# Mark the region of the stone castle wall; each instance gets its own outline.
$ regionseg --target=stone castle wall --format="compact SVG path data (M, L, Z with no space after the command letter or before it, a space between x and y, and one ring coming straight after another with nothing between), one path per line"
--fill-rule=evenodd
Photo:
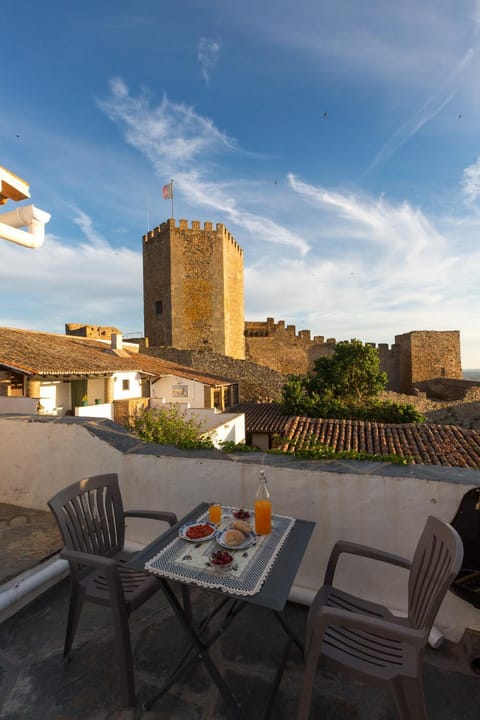
M294 374L306 374L313 369L315 361L319 356L332 354L335 339L327 339L326 343L323 336L315 336L312 340L310 330L302 330L297 334L295 325L285 325L284 321L275 322L273 318L267 318L267 321L245 322L246 357L253 362L270 367L278 372Z
M78 323L69 323L65 325L65 334L75 336L96 339L105 339L111 341L111 334L121 334L121 331L114 327L107 326L89 325Z
M241 360L204 350L182 350L169 347L150 347L142 350L147 354L162 358L182 365L195 368L196 370L210 373L239 382L240 402L281 402L282 389L287 380L287 376L263 365L259 365L247 360Z
M462 379L462 373L460 355L460 336L458 331L414 331L395 336L395 343L391 346L384 344L367 343L378 350L381 370L387 373L388 380L386 390L411 394L420 382L434 378ZM271 317L265 321L245 322L246 356L259 365L265 365L285 374L306 374L314 370L315 362L320 356L332 356L337 339L320 336L311 337L310 330L302 330L297 333L294 325L285 325L284 321L275 322Z
M314 336L312 339L310 330L302 330L297 333L294 325L285 325L284 321L275 322L272 317L263 322L245 322L246 348L246 354L249 359L261 365L265 365L285 374L307 374L313 370L317 359L323 356L332 356L337 342L336 338L329 338L325 340L324 336ZM393 389L399 385L399 348L395 345L380 344L368 343L378 348L381 369L386 372L389 379L388 388Z

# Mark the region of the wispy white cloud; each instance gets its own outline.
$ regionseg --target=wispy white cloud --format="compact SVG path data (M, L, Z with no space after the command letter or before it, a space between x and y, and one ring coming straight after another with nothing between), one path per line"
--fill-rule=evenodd
M355 336L378 342L393 342L392 334L415 329L458 329L466 319L462 307L465 297L471 298L478 294L473 266L480 260L480 253L475 250L466 252L461 258L457 245L457 233L447 236L419 210L406 203L395 204L367 195L361 197L310 185L290 174L289 185L317 214L317 224L323 224L328 217L336 231L334 241L313 248L307 257L295 263L279 263L270 285L268 277L253 291L259 307L282 307L287 314L289 304L296 318L302 318L302 327L313 328L325 335L343 339ZM253 267L247 277L253 286L253 275L258 283L260 270ZM275 292L275 284L292 289L285 293Z
M455 97L457 90L455 86L457 80L463 71L472 61L477 52L471 47L455 65L447 78L439 89L428 98L418 111L396 130L380 149L367 169L367 173L384 163L429 122L435 118L451 101Z
M288 178L291 187L311 203L319 208L335 213L339 221L343 223L347 237L353 229L355 244L362 240L365 249L375 246L392 257L401 255L403 267L416 263L418 259L426 250L437 258L446 247L446 238L434 227L420 210L412 208L410 204L405 202L395 206L381 197L377 199L367 196L363 198L313 186L301 181L291 173Z
M175 170L187 168L202 156L214 154L222 150L234 148L234 143L228 136L217 129L211 120L196 113L191 106L173 102L165 94L158 106L152 107L149 95L145 92L137 97L132 96L123 80L117 79L111 83L111 94L109 98L99 101L99 105L109 118L123 128L126 141L149 158L157 169L161 168L162 173L170 174Z
M198 47L198 57L201 67L201 72L207 86L209 86L210 78L210 73L217 64L222 46L219 40L203 37L199 40Z
M37 251L30 250L8 243L2 243L0 270L0 325L24 327L27 318L28 328L64 332L65 322L80 322L110 325L121 325L124 332L135 331L143 326L141 287L142 283L141 253L124 248L113 248L107 242L99 243L95 239L99 236L92 224L87 222L88 232L95 241L56 237L48 232L44 245ZM28 288L28 292L19 292L19 288ZM41 313L37 313L39 300L41 304Z
M261 36L261 42L286 50L288 58L294 53L297 63L304 61L306 69L312 61L317 69L323 61L346 81L369 76L369 85L381 83L392 97L406 93L418 98L418 90L438 85L470 41L475 30L470 18L479 18L478 0L470 0L460 11L458 5L450 0L408 0L398 3L373 0L368 3L354 3L344 0L320 3L316 0L301 0L294 4L289 0L266 0L260 4L255 0L246 0L240 4L231 4L228 10L236 27L242 28L246 38Z
M464 192L468 201L476 201L480 196L480 156L475 163L464 169L461 185Z
M308 253L309 245L303 238L263 214L256 214L238 203L235 192L236 184L231 176L227 182L222 180L223 170L221 166L222 153L240 152L234 141L219 131L211 121L194 112L192 108L173 103L165 95L158 106L152 108L145 94L138 98L132 97L123 81L115 80L112 84L112 95L108 100L100 102L100 107L124 129L126 140L147 158L161 179L171 175L175 180L175 192L188 199L189 204L221 213L226 219L264 242L288 246L303 254ZM219 162L213 166L212 156L215 152Z
M91 217L81 210L77 208L74 209L76 215L73 220L73 221L81 230L91 246L100 249L107 249L109 246L106 240L95 228Z

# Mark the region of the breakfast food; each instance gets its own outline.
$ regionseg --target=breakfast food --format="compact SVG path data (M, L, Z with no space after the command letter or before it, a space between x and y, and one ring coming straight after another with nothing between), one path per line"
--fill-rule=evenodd
M234 547L240 545L245 539L244 533L237 529L231 528L225 532L224 536L224 540L227 545Z
M235 519L232 523L232 528L239 530L246 536L247 535L251 532L252 528L249 522L248 522L244 520Z
M192 540L196 540L201 539L207 537L215 532L214 528L210 524L202 524L193 525L187 529L185 533L188 538Z
M213 553L210 558L210 562L214 565L223 567L232 563L233 561L233 556L226 551L220 550Z
M251 517L250 516L250 512L249 511L242 508L240 508L240 509L233 512L233 516L238 519L245 520L246 520Z

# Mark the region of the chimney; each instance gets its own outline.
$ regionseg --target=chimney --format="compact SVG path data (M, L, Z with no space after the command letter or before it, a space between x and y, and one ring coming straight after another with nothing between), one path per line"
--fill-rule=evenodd
M112 333L111 336L111 349L114 350L122 351L123 349L123 337L121 333Z

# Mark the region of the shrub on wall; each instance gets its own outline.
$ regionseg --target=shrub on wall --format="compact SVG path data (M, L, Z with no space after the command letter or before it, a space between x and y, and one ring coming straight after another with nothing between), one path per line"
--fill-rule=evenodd
M135 416L132 425L132 429L143 441L166 445L170 445L186 449L197 448L213 448L214 445L211 438L204 435L203 426L199 420L192 417L187 419L180 408L174 405L165 408L155 409L147 409Z

